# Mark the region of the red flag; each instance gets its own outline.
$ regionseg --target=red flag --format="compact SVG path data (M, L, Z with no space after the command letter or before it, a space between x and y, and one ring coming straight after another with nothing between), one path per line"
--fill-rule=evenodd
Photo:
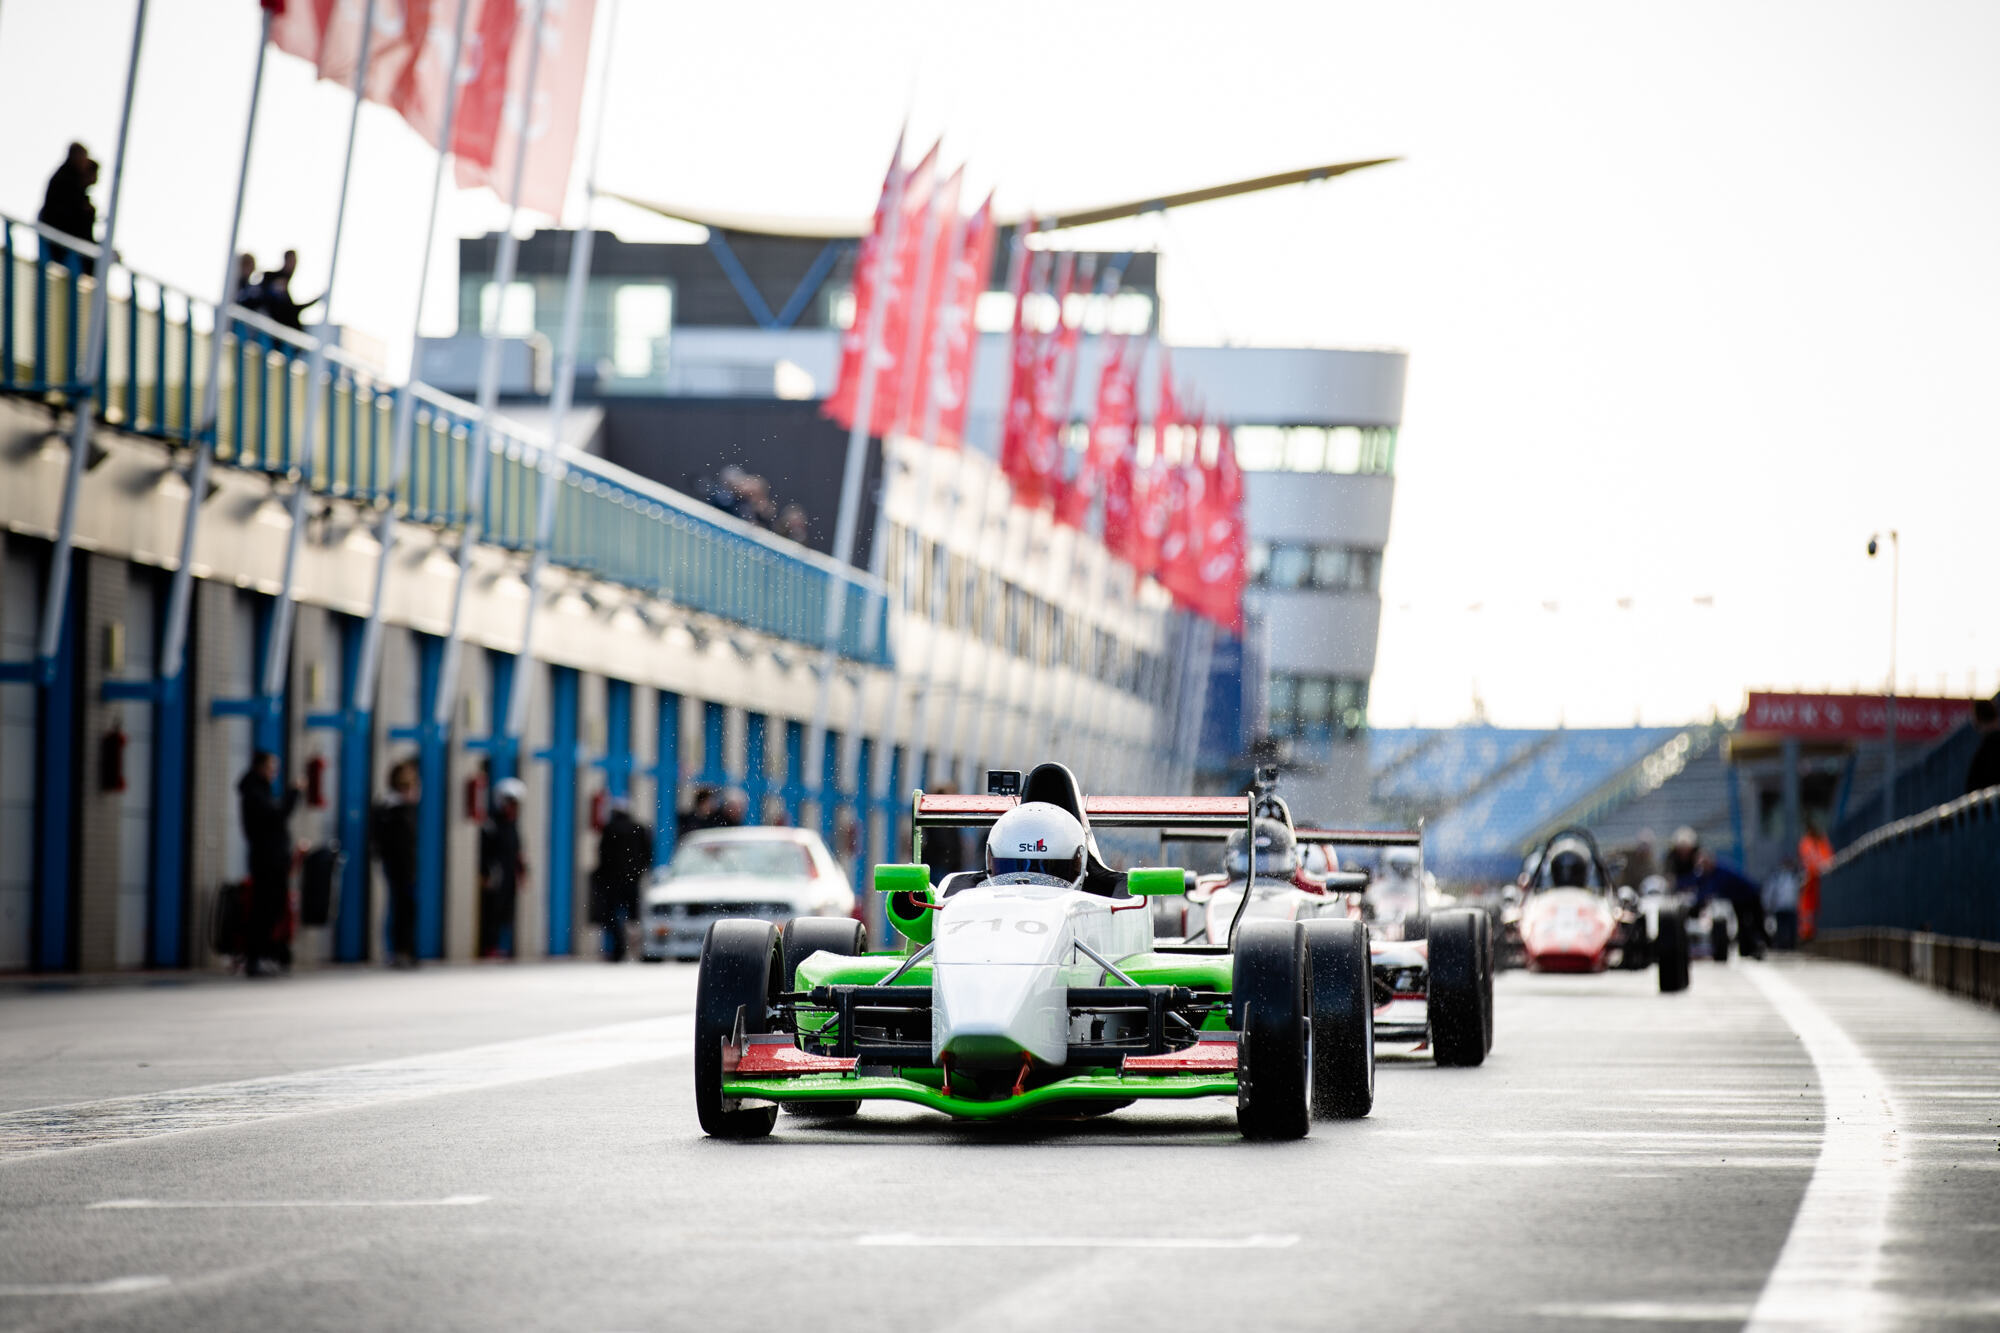
M885 302L881 339L877 352L879 369L870 432L879 437L887 435L898 423L909 342L911 313L918 263L932 201L939 148L937 143L905 178L898 235L892 262L885 272L881 293Z
M961 446L979 340L975 316L991 270L995 233L991 194L965 226L965 243L960 246L953 266L949 302L945 310L945 355L941 374L932 388L940 409L939 441L952 449Z
M462 100L453 142L491 143L486 157L473 150L459 156L456 175L460 187L488 185L506 201L514 184L514 164L521 139L527 139L517 203L554 218L559 217L566 194L579 125L582 90L588 64L595 0L545 0L539 31L534 35L540 44L532 98L528 94L528 68L532 48L526 28L533 18L533 6L523 0L488 0L479 20L482 39L491 43L500 21L497 11L513 8L519 20L508 42L506 62L499 62L490 46ZM493 95L496 77L502 96L496 101Z
M1014 291L1014 314L1010 340L1010 379L999 454L1001 470L1012 480L1023 470L1023 460L1034 424L1034 407L1040 340L1026 320L1027 295L1045 283L1050 257L1046 251L1021 264ZM1016 244L1025 244L1025 237L1016 239Z
M1133 340L1125 337L1112 344L1102 368L1088 445L1073 483L1057 496L1056 521L1082 528L1098 489L1133 443L1138 422L1136 394L1137 364ZM1138 346L1138 355L1143 357L1143 345Z
M1244 519L1244 491L1241 472L1235 460L1232 431L1225 425L1219 428L1217 456L1213 468L1208 470L1197 593L1200 613L1232 633L1241 635L1243 626L1242 596L1247 582L1247 537Z
M1025 396L1024 420L1008 471L1017 503L1036 508L1054 495L1062 483L1061 427L1066 405L1057 402L1064 388L1065 351L1074 352L1076 331L1062 317L1072 286L1075 268L1075 253L1066 251L1058 262L1055 327L1045 334L1017 328L1015 399L1023 399L1024 389L1017 378L1022 355L1030 356ZM1014 427L1011 413L1017 404L1010 404L1009 431ZM1028 346L1025 350L1019 345L1024 335Z
M917 334L905 350L910 374L902 377L897 426L906 434L920 431L926 419L932 364L933 342L949 296L956 253L964 237L958 211L963 168L954 171L937 192L926 215L926 228L935 220L936 229L926 291L913 294L913 303L921 299L923 306L910 326ZM903 396L908 395L909 407L906 415L899 410ZM914 286L921 274L913 271L910 280Z
M866 349L867 327L884 260L883 243L889 209L901 170L902 140L900 134L873 218L870 232L858 245L854 269L852 321L841 337L841 354L836 385L823 407L823 413L843 426L852 428Z
M1200 461L1200 442L1205 425L1197 418L1183 435L1182 455L1173 470L1168 490L1168 523L1162 538L1159 560L1160 580L1184 606L1197 607L1202 602L1201 561L1205 533L1202 524L1206 503L1206 473Z

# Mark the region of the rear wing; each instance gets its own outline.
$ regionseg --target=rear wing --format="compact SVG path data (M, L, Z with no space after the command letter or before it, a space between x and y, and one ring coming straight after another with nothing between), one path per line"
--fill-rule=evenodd
M1142 828L1185 827L1206 831L1197 835L1225 839L1231 830L1246 827L1251 816L1251 799L1246 796L1156 797L1103 796L1084 799L1084 818L1094 828ZM928 794L918 789L913 796L913 826L917 829L945 827L989 827L1002 815L1019 804L1018 797L969 794Z

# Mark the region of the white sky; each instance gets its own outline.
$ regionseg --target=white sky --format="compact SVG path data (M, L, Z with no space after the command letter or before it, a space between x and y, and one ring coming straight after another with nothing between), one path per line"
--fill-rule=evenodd
M1673 721L1739 708L1746 687L1879 688L1887 670L1889 570L1862 550L1876 528L1903 533L1901 676L1906 690L2000 688L1995 499L2000 483L1994 376L2000 342L2000 4L1598 4L688 5L626 0L611 44L600 0L599 57L612 53L604 187L693 205L814 215L866 213L906 107L916 142L943 130L974 184L999 183L1003 208L1101 203L1350 157L1402 155L1406 162L1326 184L1206 206L1088 239L1161 244L1171 341L1403 346L1412 361L1372 716L1379 725L1459 721L1477 693L1498 723ZM140 269L207 294L216 288L257 32L253 0L153 0L119 247ZM0 212L27 218L71 137L109 159L133 0L0 0ZM307 292L323 281L347 97L272 57L244 236L262 261L296 245ZM393 114L366 108L335 318L406 347L432 159ZM455 321L455 237L500 225L498 203L478 191L449 197L425 313L428 332ZM602 218L630 238L668 230L622 210Z

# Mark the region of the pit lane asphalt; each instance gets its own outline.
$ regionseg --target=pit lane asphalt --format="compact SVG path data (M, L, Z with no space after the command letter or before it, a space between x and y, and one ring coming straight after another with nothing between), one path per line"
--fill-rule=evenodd
M1876 1299L1841 1304L1840 1319L1868 1327L2000 1326L2000 1015L1858 966L1794 960L1697 966L1688 994L1660 997L1650 974L1499 978L1496 1050L1480 1071L1384 1060L1374 1115L1291 1144L1245 1144L1224 1103L1140 1105L1092 1123L963 1127L908 1108L872 1108L840 1128L782 1119L773 1139L746 1145L704 1140L693 1121L687 1053L694 969L573 963L36 989L0 986L0 1328L905 1329L1679 1328L1741 1326L1758 1307L1818 1167L1821 1202L1878 1212ZM1820 1160L1858 1069L1885 1088L1891 1163ZM1823 1073L1775 998L1851 1040L1860 1060Z

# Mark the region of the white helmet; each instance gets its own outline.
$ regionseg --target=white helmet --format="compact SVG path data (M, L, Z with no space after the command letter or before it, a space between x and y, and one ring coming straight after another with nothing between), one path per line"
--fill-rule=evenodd
M1085 859L1085 832L1080 822L1066 810L1052 804L1031 801L1018 806L999 817L989 832L986 853L986 867L989 877L1019 874L1037 874L1072 883L1082 877Z
M1405 877L1413 877L1418 871L1418 854L1416 849L1406 846L1395 846L1387 849L1384 854L1383 859L1385 870L1390 873Z

